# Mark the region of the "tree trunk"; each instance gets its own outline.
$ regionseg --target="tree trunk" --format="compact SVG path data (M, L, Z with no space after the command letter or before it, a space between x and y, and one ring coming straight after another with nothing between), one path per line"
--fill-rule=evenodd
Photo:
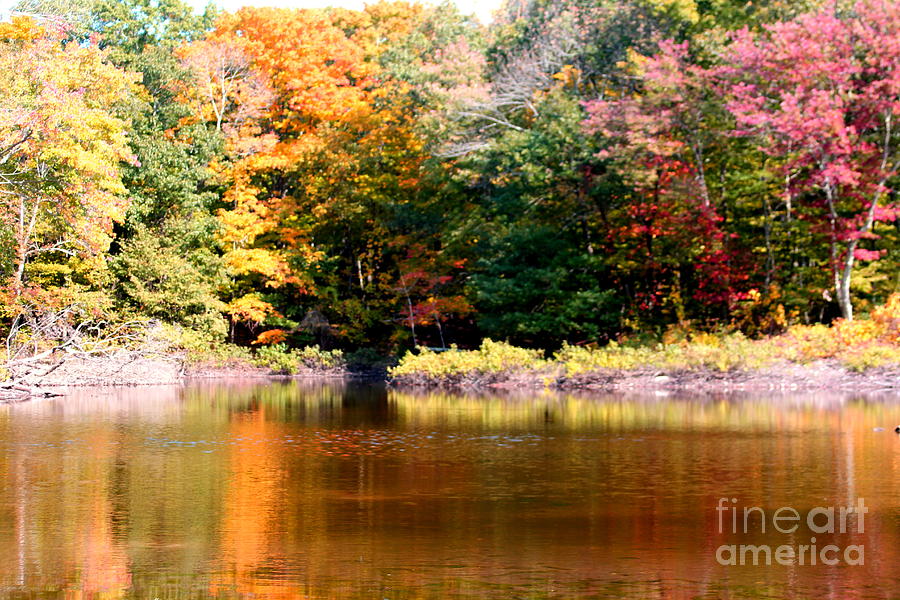
M24 273L29 251L29 247L36 223L41 203L40 200L35 200L30 215L28 215L29 210L25 196L19 196L19 212L18 221L15 234L16 240L16 259L15 272L13 284L14 288L14 294L18 297L21 293L24 286Z
M831 266L833 273L835 298L841 311L842 317L850 322L853 318L853 309L850 294L850 284L857 240L853 240L847 245L845 258L841 260L841 250L838 235L838 215L836 209L837 193L830 181L826 181L824 188L828 205L829 213L831 245Z
M853 307L851 299L850 290L851 277L853 264L852 250L839 273L835 272L836 298L843 318L849 321L853 321Z
M413 308L410 295L407 290L405 294L407 302L409 314L409 324L411 331L413 342L414 347L418 347L417 337L416 336L414 316L413 312Z
M17 242L15 273L13 281L13 289L15 296L19 296L22 292L24 277L24 272L27 255L27 249L25 241L21 239Z

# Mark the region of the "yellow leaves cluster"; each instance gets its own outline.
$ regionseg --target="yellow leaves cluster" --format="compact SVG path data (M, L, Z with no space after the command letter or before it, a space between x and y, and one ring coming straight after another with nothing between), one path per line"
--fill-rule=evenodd
M895 344L900 344L900 293L895 293L890 295L885 304L876 308L872 311L871 318L873 322L877 323L883 332L883 338Z
M332 13L333 22L345 31L350 38L363 49L367 59L371 60L376 58L387 49L412 32L414 22L423 16L424 10L423 5L400 1L396 2L381 1L373 4L369 4L361 11L338 9Z
M0 41L5 42L27 42L36 40L45 36L47 32L39 23L28 17L17 16L12 18L11 22L0 22Z
M882 337L885 332L879 323L873 320L857 320L849 321L842 319L838 319L833 326L833 332L839 343L846 346L853 346L874 341Z
M256 187L234 187L225 194L225 200L234 204L234 210L220 210L218 215L223 227L219 237L224 243L240 246L250 245L255 239L272 231L277 225L276 212L271 205L271 201L260 200L258 196L260 192Z
M860 370L886 362L896 362L900 357L900 294L895 293L890 296L885 304L874 309L869 318L850 321L839 319L830 327L820 324L808 326L797 325L790 327L784 339L785 345L792 354L792 358L805 361L827 358L838 358L853 368Z
M558 72L553 75L553 79L557 81L559 86L572 89L577 88L582 74L580 69L572 65L564 65Z
M690 23L697 23L700 18L696 0L644 0L647 5L659 13L668 15Z
M236 248L226 253L224 257L225 263L232 275L243 275L254 273L261 275L265 278L265 286L275 288L292 281L292 271L279 251L260 248Z
M277 310L269 303L261 299L259 295L254 293L250 293L231 301L226 307L226 311L231 317L233 321L257 325L261 323L270 316L280 316Z
M850 347L864 345L876 342L895 344L900 344L900 293L891 294L885 304L873 309L869 319L858 319L851 321L839 319L832 325L832 331L838 345L842 347Z
M113 223L123 220L127 201L119 170L122 163L136 161L130 152L126 131L129 123L115 115L140 92L137 75L124 72L107 61L106 53L93 43L66 42L63 32L41 27L28 18L18 18L0 25L0 152L5 156L3 168L8 175L0 186L0 222L12 222L11 215L33 214L34 226L13 228L13 239L21 247L62 247L81 260L106 250L110 243ZM36 254L29 260L58 261L58 256Z

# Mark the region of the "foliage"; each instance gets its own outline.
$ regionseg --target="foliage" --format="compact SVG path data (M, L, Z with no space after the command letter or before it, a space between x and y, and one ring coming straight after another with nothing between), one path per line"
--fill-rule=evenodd
M77 305L90 313L167 320L189 355L222 362L258 360L282 370L335 368L338 362L383 363L360 347L384 356L413 348L397 372L417 361L425 376L493 381L525 369L579 375L592 369L745 369L775 361L842 361L858 369L889 362L900 334L897 301L900 241L894 187L897 182L900 8L872 0L740 2L736 0L508 0L488 29L459 14L452 6L380 1L361 10L245 8L233 13L195 12L183 0L22 0L18 10L35 14L0 25L0 330L9 330L18 314L49 314ZM436 354L420 347L478 346L483 338L560 353L555 361L519 356L517 347L487 342L477 351Z
M252 356L250 349L232 344L226 343L217 336L212 336L208 333L195 330L178 325L165 324L163 330L163 338L176 350L184 350L188 364L197 364L210 365L218 367L239 367L251 364Z
M572 378L607 372L632 371L648 371L662 373L696 370L727 371L754 371L782 364L803 363L832 358L853 371L864 371L871 368L900 366L900 346L896 339L898 295L894 295L888 304L876 309L877 318L853 321L839 321L832 327L821 325L791 327L783 336L752 340L739 333L717 334L682 331L680 335L668 335L663 343L654 344L613 341L602 348L564 344L551 360L545 360L539 352L487 340L476 350L437 353L426 350L405 355L397 366L389 371L392 378L429 385L470 383L489 373L511 378L516 374L526 374L533 379L561 376Z
M738 334L723 336L701 335L695 340L688 342L650 346L639 346L621 345L614 343L600 349L566 346L554 357L563 365L568 376L573 376L599 370L630 370L652 368L670 371L697 369L710 369L720 371L729 371L737 369L757 369L770 364L775 358L759 345Z
M453 346L449 351L437 353L426 349L420 349L418 353L409 352L401 358L397 366L388 371L393 378L415 376L436 382L443 379L457 379L488 374L492 375L506 374L520 370L539 369L543 363L542 352L516 347L503 342L495 342L486 338L477 350L459 350Z
M489 335L532 346L553 347L563 340L576 341L604 339L615 332L618 324L615 312L616 294L603 286L604 267L600 258L583 254L560 238L554 231L545 227L535 227L528 230L515 228L503 238L487 242L477 264L479 268L472 278L480 327Z
M315 371L328 371L342 368L345 363L343 352L339 350L322 350L317 346L305 347L301 349L290 349L284 344L276 344L260 347L254 355L253 360L254 365L268 368L275 372L283 374L295 374L301 369L307 369Z
M119 279L120 305L128 310L147 316L180 324L214 338L224 339L228 327L221 314L225 307L217 297L216 282L222 280L220 261L212 253L196 251L186 256L178 246L163 245L171 242L175 236L160 237L141 226L131 239L124 243L119 254L112 259L110 269Z
M897 116L900 87L895 68L900 51L894 42L900 35L900 7L867 0L856 3L848 13L822 11L800 16L796 20L765 26L765 33L757 36L745 30L736 33L725 57L728 67L723 67L729 111L735 115L738 135L755 135L765 153L783 158L782 169L794 179L794 192L806 193L803 217L811 220L830 246L829 264L833 274L836 299L846 320L854 318L850 294L851 278L855 262L880 259L882 251L866 247L864 240L878 239L872 231L876 221L895 221L897 206L890 201L888 182L898 173L898 138L892 123Z
M60 294L99 287L103 280L103 255L110 246L113 223L122 221L127 204L118 166L120 162L132 160L127 144L127 123L119 114L136 91L133 76L111 65L97 45L66 42L63 30L42 27L30 19L17 16L11 23L0 23L0 197L0 228L12 243L4 246L2 262L12 269L1 274L15 298L21 298L29 286Z
M192 41L203 34L217 14L211 3L201 15L196 15L190 5L180 0L95 0L90 6L92 19L91 28L102 40L102 46L110 48L114 62L128 62L151 48L171 51L181 43Z

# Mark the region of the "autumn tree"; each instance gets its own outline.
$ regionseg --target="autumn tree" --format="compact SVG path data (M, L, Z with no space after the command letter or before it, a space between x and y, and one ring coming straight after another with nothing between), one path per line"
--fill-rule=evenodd
M399 300L402 307L399 312L401 322L409 327L414 347L419 345L422 327L434 326L437 331L441 348L445 348L447 344L444 328L445 322L450 318L463 316L471 312L472 307L461 292L459 272L465 265L463 260L451 261L439 251L430 250L420 243L414 243L407 246L405 257L398 261L399 276L394 283L394 288L400 296ZM417 326L421 328L418 336L416 331Z
M893 3L862 1L846 12L823 11L804 15L792 21L766 26L761 34L739 31L728 51L722 75L727 79L728 107L737 120L740 135L753 136L767 154L784 158L781 168L804 206L803 215L827 241L835 298L845 319L853 319L851 286L855 263L879 259L883 253L873 245L878 236L873 231L876 222L895 220L897 206L892 200L891 183L898 171L898 138L896 121L900 97L900 80L896 66L900 60L900 7Z
M214 123L216 132L226 131L233 140L247 136L241 129L249 126L272 106L274 96L265 76L254 68L252 59L243 47L242 39L230 37L220 40L214 39L202 40L180 48L177 52L184 66L193 76L182 86L183 102L191 106L193 112L199 120Z
M728 134L733 124L716 89L715 70L689 54L688 43L662 40L653 56L631 55L629 68L639 81L634 90L586 102L585 131L599 137L599 157L607 160L610 168L627 185L608 213L608 239L617 259L613 261L620 276L620 284L636 301L636 315L648 316L668 304L669 319L701 314L704 318L725 317L747 290L743 285L754 272L735 233L724 230L721 214L735 211L734 192L745 193L747 188L733 185L729 172L741 150ZM685 310L692 300L707 309L706 313Z
M126 200L119 170L120 162L133 160L127 144L126 123L119 115L125 102L136 93L134 77L111 65L96 44L65 43L65 30L41 26L29 18L16 18L0 27L0 142L0 222L11 242L11 272L6 274L13 299L23 300L26 293L46 296L47 291L76 286L96 289L98 271L103 271L103 254L109 247L113 225L124 218Z
M484 333L530 344L558 345L564 341L581 342L605 340L617 329L622 311L605 248L607 220L613 192L622 183L602 181L606 160L598 155L598 140L580 127L586 113L581 101L631 85L617 64L627 59L633 48L650 48L653 36L681 18L666 2L657 7L644 2L510 2L505 5L486 54L483 89L469 85L461 91L469 93L447 115L457 127L442 150L449 172L466 191L449 238L459 245L462 256L471 253L471 293L479 325Z
M688 57L687 44L666 40L660 43L658 52L649 58L633 57L634 68L643 85L640 90L613 98L592 100L586 103L588 118L585 123L588 131L605 136L605 146L599 155L611 158L621 164L627 162L640 164L658 159L674 159L693 166L697 194L705 207L711 206L711 194L706 172L710 148L722 135L720 119L718 132L715 121L722 108L715 97L714 72L695 63ZM655 176L652 170L638 166L629 172L633 183L649 185Z
M129 144L138 161L122 168L122 180L130 200L124 222L115 229L116 238L111 249L116 305L121 314L165 318L222 339L227 325L219 310L217 296L226 279L216 235L220 226L213 212L219 207L220 192L212 166L221 159L226 144L223 133L195 118L189 104L182 101L184 90L195 83L195 74L176 56L176 48L206 36L215 11L209 8L198 16L190 5L177 0L97 0L91 3L91 21L96 39L116 65L139 74L143 89L140 102L132 104L128 113L130 124Z
M455 42L460 28L437 19L438 11L401 2L373 4L364 11L245 9L221 19L205 41L181 50L186 62L205 54L219 54L228 46L249 59L246 82L263 81L272 98L259 103L263 95L240 92L236 79L218 76L208 68L204 79L235 86L225 93L233 115L251 114L228 146L247 150L233 154L221 177L228 182L225 209L219 212L226 263L235 281L229 293L235 311L252 299L262 311L264 302L290 322L279 322L279 326L293 327L312 309L337 322L335 329L349 343L361 343L377 328L389 334L395 297L396 261L404 252L392 249L391 242L407 232L401 224L416 213L413 201L423 193L419 185L428 145L426 129L418 124L431 107L428 101L432 78L422 66L436 60L436 44ZM216 109L206 100L208 122L216 123Z

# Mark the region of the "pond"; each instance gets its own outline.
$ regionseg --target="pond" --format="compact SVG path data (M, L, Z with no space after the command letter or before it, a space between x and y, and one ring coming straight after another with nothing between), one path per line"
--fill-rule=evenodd
M762 396L568 395L540 392L495 396L399 392L378 386L295 382L195 382L182 387L77 390L67 397L0 407L0 595L5 597L156 598L807 598L887 598L900 594L900 444L900 404L891 398L794 395Z

